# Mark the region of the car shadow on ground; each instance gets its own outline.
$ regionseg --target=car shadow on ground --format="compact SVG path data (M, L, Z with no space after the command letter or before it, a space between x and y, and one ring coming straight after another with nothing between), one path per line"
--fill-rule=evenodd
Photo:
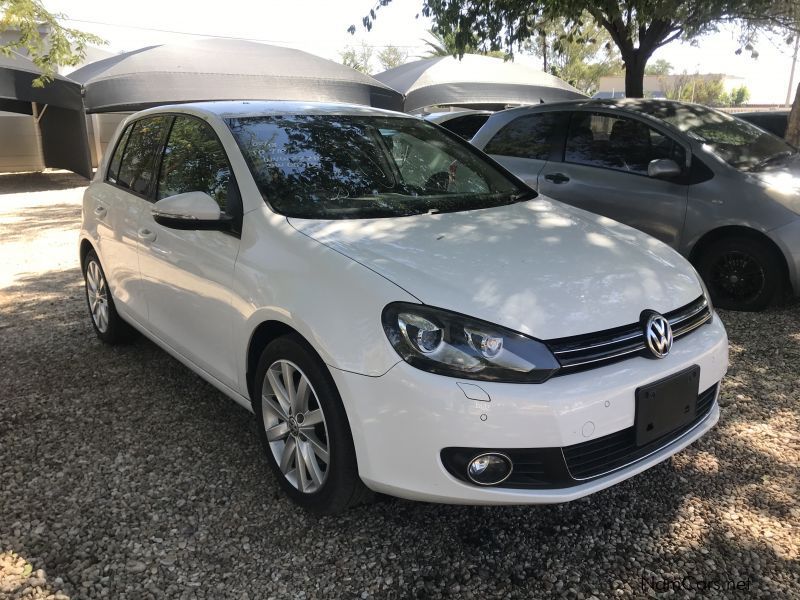
M675 458L613 488L569 504L531 507L461 507L385 499L336 517L318 518L304 513L287 501L267 468L251 415L141 336L128 346L109 347L96 340L88 319L79 270L69 269L19 279L14 286L0 290L0 363L3 367L0 417L0 550L18 551L62 580L73 597L177 597L191 589L199 597L262 597L306 593L306 597L361 596L365 591L380 598L592 596L641 597L651 591L647 581L749 581L747 590L719 592L722 597L788 596L797 591L799 572L794 548L780 525L797 517L796 466L781 461L774 445L762 405L767 402L797 428L796 379L773 376L784 364L773 353L760 356L745 350L753 329L746 317L726 315L734 348L730 382L723 387L723 416L719 427ZM758 316L785 322L783 338L770 341L771 350L797 346L800 322L795 305ZM760 428L767 432L762 436L748 434Z
M7 194L30 193L45 191L56 191L84 187L88 184L88 180L82 176L71 172L58 170L56 171L13 173L0 173L0 196Z

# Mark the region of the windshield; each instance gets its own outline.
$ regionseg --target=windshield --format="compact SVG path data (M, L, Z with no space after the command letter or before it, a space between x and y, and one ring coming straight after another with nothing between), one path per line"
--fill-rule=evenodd
M782 139L762 130L747 122L722 112L698 105L651 101L642 103L641 110L670 124L691 137L706 145L708 149L733 167L743 170L751 170L761 168L776 159L790 156L797 151Z
M310 115L262 116L229 119L228 124L252 172L263 197L273 209L286 216L321 219L340 219L403 216L431 212L455 212L508 204L535 195L504 174L476 153L430 124L411 118L373 116Z

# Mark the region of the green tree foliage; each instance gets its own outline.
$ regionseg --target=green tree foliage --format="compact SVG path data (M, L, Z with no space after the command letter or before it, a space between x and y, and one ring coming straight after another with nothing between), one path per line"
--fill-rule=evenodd
M8 41L0 45L0 53L9 56L16 52L28 56L42 70L42 75L34 80L33 85L40 88L54 77L59 66L74 66L84 58L87 44L104 45L105 41L97 36L61 25L59 20L65 17L60 14L54 14L45 9L40 0L0 0L0 33L11 33Z
M750 94L749 90L745 84L740 86L732 89L729 94L729 104L733 106L740 106L747 103L750 99Z
M431 39L424 39L422 40L430 50L420 58L429 58L453 56L463 56L463 54L481 54L497 58L508 58L507 53L499 50L493 51L488 51L481 48L476 37L473 34L459 30L430 29L428 33Z
M601 0L436 0L422 0L421 14L432 19L437 30L465 32L454 39L460 54L475 40L486 50L512 50L526 43L535 35L539 23L562 18L579 28L588 24L583 15L588 14L591 22L607 31L619 51L625 66L626 95L637 98L643 96L643 80L646 64L656 50L678 39L690 40L714 30L722 22L732 22L741 25L745 34L759 27L795 26L799 22L800 4L797 0ZM380 7L388 4L393 0L380 0L362 21L365 28L370 29Z
M372 70L371 64L374 51L372 47L362 43L360 47L347 46L344 50L340 52L341 63L366 74L370 74Z
M377 59L383 70L386 70L394 68L403 64L408 61L408 51L400 50L398 47L389 45L377 53Z
M578 89L590 96L597 91L599 80L603 76L619 74L624 68L617 51L606 31L591 23L581 29L571 28L563 18L547 22L542 22L536 34L525 46L528 51L542 59L543 70L563 79Z
M663 76L671 74L674 66L665 59L659 59L647 65L645 69L645 75L652 76Z
M683 74L662 80L662 88L667 98L680 101L693 102L710 106L720 106L728 104L728 97L725 91L722 75L694 75L683 73Z

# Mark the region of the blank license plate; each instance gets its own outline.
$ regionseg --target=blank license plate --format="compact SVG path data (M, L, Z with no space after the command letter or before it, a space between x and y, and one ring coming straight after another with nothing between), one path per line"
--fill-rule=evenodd
M643 446L693 421L696 415L696 405L699 392L700 367L696 365L651 384L636 389L636 409L635 422L637 446Z

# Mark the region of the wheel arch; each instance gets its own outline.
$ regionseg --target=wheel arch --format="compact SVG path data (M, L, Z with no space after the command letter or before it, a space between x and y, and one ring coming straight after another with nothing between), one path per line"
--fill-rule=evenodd
M260 357L263 351L269 343L280 337L291 334L297 335L320 360L324 365L325 362L314 348L300 331L284 322L274 319L261 322L253 331L249 339L246 356L246 369L245 373L248 396L252 401L254 397L254 380Z
M727 225L710 230L701 236L693 246L689 254L689 259L692 264L696 264L699 257L706 248L713 243L722 239L741 237L758 241L765 244L777 258L780 265L783 277L783 284L790 285L789 269L786 257L780 247L766 234L750 227L738 225Z
M88 238L82 238L80 242L79 248L79 252L80 264L82 270L83 268L84 262L87 255L90 251L94 251L96 255L97 252L94 246Z

